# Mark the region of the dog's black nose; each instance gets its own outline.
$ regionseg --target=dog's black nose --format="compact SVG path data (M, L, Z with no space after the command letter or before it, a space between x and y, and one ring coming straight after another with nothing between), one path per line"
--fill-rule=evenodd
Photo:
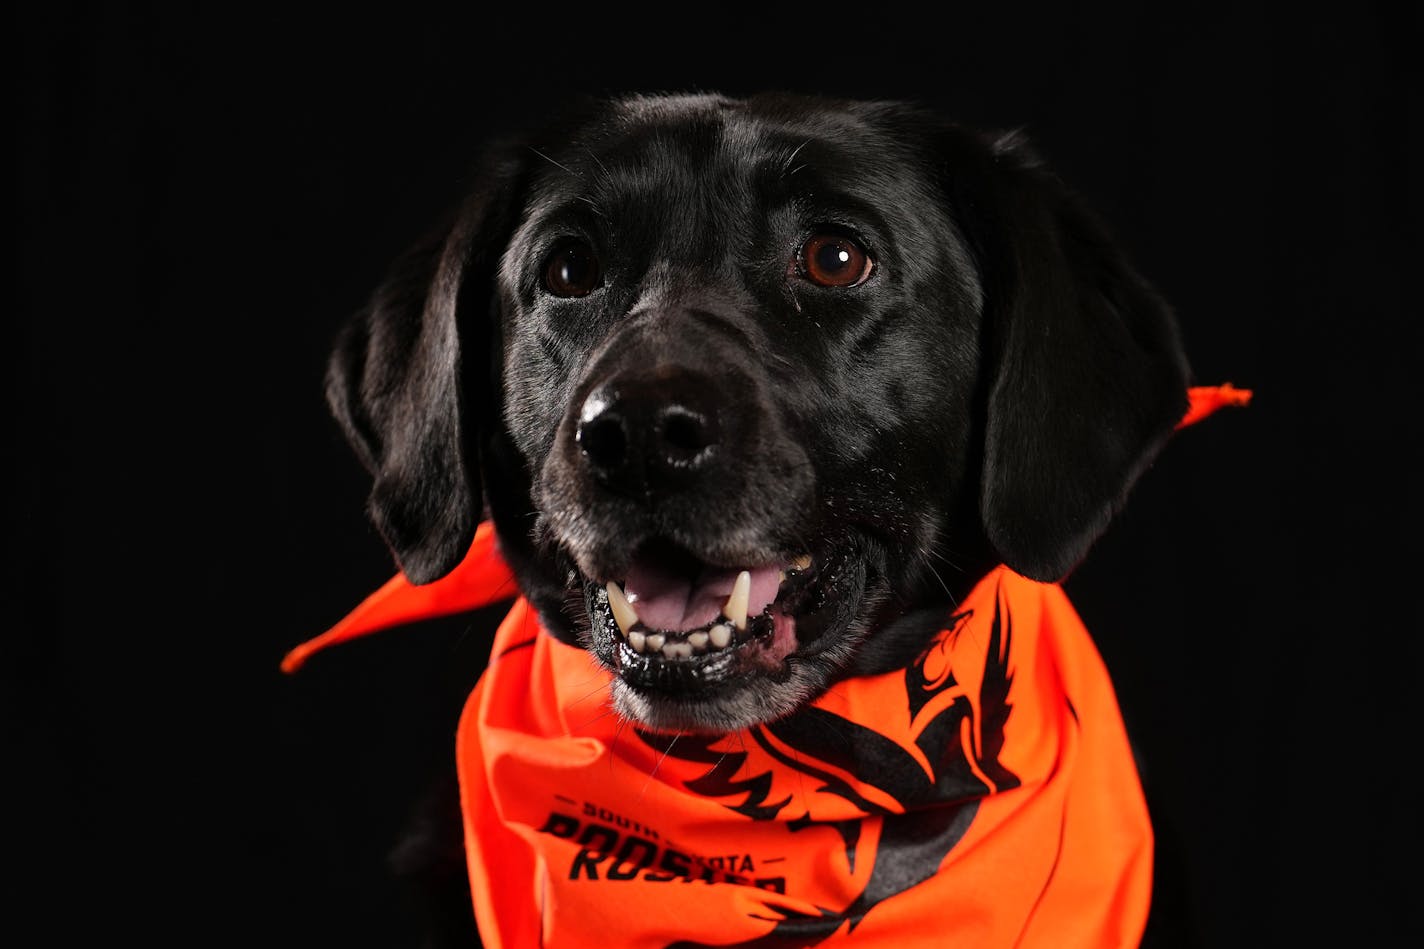
M664 488L691 481L711 465L719 447L721 431L718 414L708 393L710 380L689 372L662 372L655 375L624 378L597 388L584 400L576 430L577 443L590 469L603 483L628 491Z

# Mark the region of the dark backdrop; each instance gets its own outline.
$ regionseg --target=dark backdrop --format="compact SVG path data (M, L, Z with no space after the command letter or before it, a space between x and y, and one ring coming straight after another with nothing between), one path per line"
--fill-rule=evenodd
M21 900L61 943L82 933L137 933L156 943L414 946L419 904L390 874L388 856L419 797L448 766L455 714L482 664L494 616L465 616L347 645L287 679L276 668L284 651L323 629L393 572L362 511L366 480L326 413L320 384L328 342L396 255L452 200L482 139L584 92L781 89L920 99L976 126L1023 127L1055 167L1096 205L1179 312L1198 380L1254 387L1254 405L1181 433L1141 483L1124 515L1068 585L1111 667L1136 741L1159 834L1159 895L1151 933L1159 945L1397 944L1414 921L1416 697L1419 621L1406 584L1417 563L1419 184L1418 16L1359 4L1326 9L1141 4L1111 12L948 5L930 23L893 6L796 8L783 18L715 5L677 5L633 20L606 6L509 16L494 5L322 16L244 6L229 16L115 6L97 11L56 4L16 16L16 305L7 321L7 586L4 642L6 783L13 793Z

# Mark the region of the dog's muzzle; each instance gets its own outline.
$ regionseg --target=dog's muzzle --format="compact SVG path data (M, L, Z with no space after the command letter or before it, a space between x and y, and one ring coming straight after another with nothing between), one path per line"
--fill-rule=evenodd
M816 547L813 465L767 396L770 388L756 355L753 332L735 316L692 309L632 317L591 359L560 426L545 474L541 500L551 532L577 564L591 627L593 652L631 688L671 696L705 694L738 678L779 674L787 659L819 624L812 620L798 630L829 552Z
M702 529L738 528L727 521L730 505L718 493L741 481L739 466L756 464L737 451L760 426L755 404L731 391L727 380L698 369L664 362L651 367L629 366L594 388L582 402L574 431L582 477L596 492L627 503L629 527L643 517L662 522L637 544L619 581L607 581L597 592L590 614L612 618L608 628L619 671L627 682L646 689L679 692L721 682L750 663L777 666L796 645L794 618L773 607L788 574L806 571L812 562L808 553L783 563L758 552L754 562L727 566L709 562L670 539L680 518Z

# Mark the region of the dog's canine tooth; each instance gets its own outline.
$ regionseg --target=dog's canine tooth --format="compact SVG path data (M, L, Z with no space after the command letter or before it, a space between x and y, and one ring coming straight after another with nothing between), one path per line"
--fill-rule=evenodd
M745 630L747 622L747 614L751 580L749 571L744 570L738 574L731 593L723 609L724 616L739 630Z
M658 652L662 650L666 640L666 636L661 633L652 633L647 635L645 641L647 650L651 652Z
M697 631L689 634L686 640L694 650L700 652L705 649L709 640L709 633L701 631Z
M731 642L733 629L728 625L724 624L716 624L709 629L708 634L711 645L715 648L720 649L726 647Z
M606 586L610 608L621 632L626 636L639 621L638 615L617 583L610 581Z
M639 653L644 653L646 646L646 636L642 631L630 630L627 634L627 641L633 650Z
M793 569L800 570L806 570L811 566L812 558L810 554L803 554L794 559L790 565Z

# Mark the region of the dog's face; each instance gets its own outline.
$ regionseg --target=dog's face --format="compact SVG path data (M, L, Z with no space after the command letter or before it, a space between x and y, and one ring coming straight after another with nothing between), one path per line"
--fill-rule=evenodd
M982 571L1000 560L1034 579L1058 580L1082 557L1185 409L1186 369L1170 314L1085 210L1011 139L981 138L908 106L772 96L740 100L694 96L629 99L592 106L540 138L493 149L468 200L442 232L410 254L340 339L327 384L332 407L375 479L369 510L407 575L418 584L446 574L463 555L486 500L506 557L552 633L586 648L614 674L613 700L620 713L652 729L726 732L786 715L845 675L882 671L908 661Z

